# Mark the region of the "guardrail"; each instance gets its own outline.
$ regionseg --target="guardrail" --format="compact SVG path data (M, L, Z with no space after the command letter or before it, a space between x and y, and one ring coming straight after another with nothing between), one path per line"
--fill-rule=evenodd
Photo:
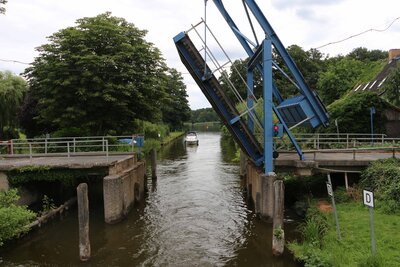
M131 136L102 136L80 137L45 138L25 139L14 139L6 141L0 141L0 154L17 155L27 155L31 158L34 156L46 156L47 154L71 157L73 155L78 155L98 153L103 154L107 156L111 153L120 152L135 152L135 148L142 146L143 142L137 145L136 146L136 141L139 136L143 139L143 135L133 135Z
M372 150L376 153L373 155L381 154L383 159L384 158L396 158L397 155L400 151L400 147L378 147L374 148L355 148L343 149L339 149L311 150L304 150L303 152L306 154L312 154L313 156L313 161L321 159L321 156L325 154L334 153L340 153L345 154L350 156L342 159L345 160L356 160L365 159L360 155L366 155L366 153L371 153Z
M317 134L294 134L294 136L299 145L304 149L311 148L316 150L327 149L334 149L343 148L347 149L351 148L370 147L374 147L378 146L382 147L387 146L396 147L400 147L400 138L389 138L384 134L367 134L353 133L333 134L319 133ZM290 144L284 139L276 139L277 146L285 147L290 148Z

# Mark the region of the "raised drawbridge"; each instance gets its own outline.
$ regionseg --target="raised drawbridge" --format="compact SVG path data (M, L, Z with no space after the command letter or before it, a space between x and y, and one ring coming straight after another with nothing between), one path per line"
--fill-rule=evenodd
M238 84L230 81L227 69L229 66L231 72L240 70L235 69L235 65L210 28L205 19L188 30L180 33L173 38L182 61L216 112L241 148L257 166L264 164L265 173L273 172L273 158L277 156L274 147L274 138L281 137L284 131L299 155L300 159L305 159L301 150L289 129L299 126L315 127L328 125L328 113L315 92L309 89L302 75L259 7L254 0L242 0L245 12L253 33L252 39L242 33L233 20L224 6L221 0L212 0L244 49L248 57L245 77L239 75L246 89L245 95L238 90ZM278 72L290 81L296 89L296 93L284 99L273 79L273 72ZM257 99L254 89L255 82L262 83L262 97ZM259 43L252 20L257 20L259 27L258 31L263 33L263 40ZM286 67L278 65L273 55L273 51L280 60ZM204 36L198 29L204 25ZM260 80L255 80L256 73L260 75ZM207 34L213 38L207 41Z

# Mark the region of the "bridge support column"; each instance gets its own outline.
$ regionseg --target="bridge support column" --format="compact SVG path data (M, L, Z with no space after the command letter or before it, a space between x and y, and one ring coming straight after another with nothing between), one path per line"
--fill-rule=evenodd
M284 184L282 180L276 180L274 183L274 201L273 224L272 248L273 255L278 256L283 255L285 241L284 228Z
M273 172L271 172L267 174L262 174L259 176L261 188L260 187L261 195L261 208L260 213L263 217L272 218L273 218L274 206L274 183L276 179L276 174Z
M140 162L132 161L130 162L121 162L110 168L109 173L103 180L104 210L105 216L105 222L111 224L119 222L126 216L134 203L140 201L144 198L145 186L146 182L145 175L145 162Z

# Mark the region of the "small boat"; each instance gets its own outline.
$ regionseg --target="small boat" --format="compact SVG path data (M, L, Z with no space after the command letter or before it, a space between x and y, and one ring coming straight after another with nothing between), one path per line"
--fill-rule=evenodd
M189 131L189 133L188 131L184 140L185 144L188 145L199 145L199 139L198 141L197 133L193 131Z

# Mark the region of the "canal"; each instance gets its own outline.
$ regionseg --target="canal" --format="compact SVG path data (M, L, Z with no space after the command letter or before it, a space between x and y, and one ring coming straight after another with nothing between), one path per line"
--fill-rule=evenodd
M166 147L159 153L158 180L154 184L149 177L148 186L149 190L144 204L133 208L127 219L116 225L108 225L104 223L101 199L94 193L90 197L90 235L92 255L88 263L79 263L78 236L78 226L76 210L72 210L61 219L53 222L38 230L0 251L0 265L5 266L218 266L298 266L287 252L280 258L271 257L271 224L259 219L247 205L241 186L238 165L230 162L232 150L225 144L221 143L220 133L199 133L200 146L185 147L182 141L178 141ZM292 238L295 226L292 220L288 220L285 226L288 238Z

